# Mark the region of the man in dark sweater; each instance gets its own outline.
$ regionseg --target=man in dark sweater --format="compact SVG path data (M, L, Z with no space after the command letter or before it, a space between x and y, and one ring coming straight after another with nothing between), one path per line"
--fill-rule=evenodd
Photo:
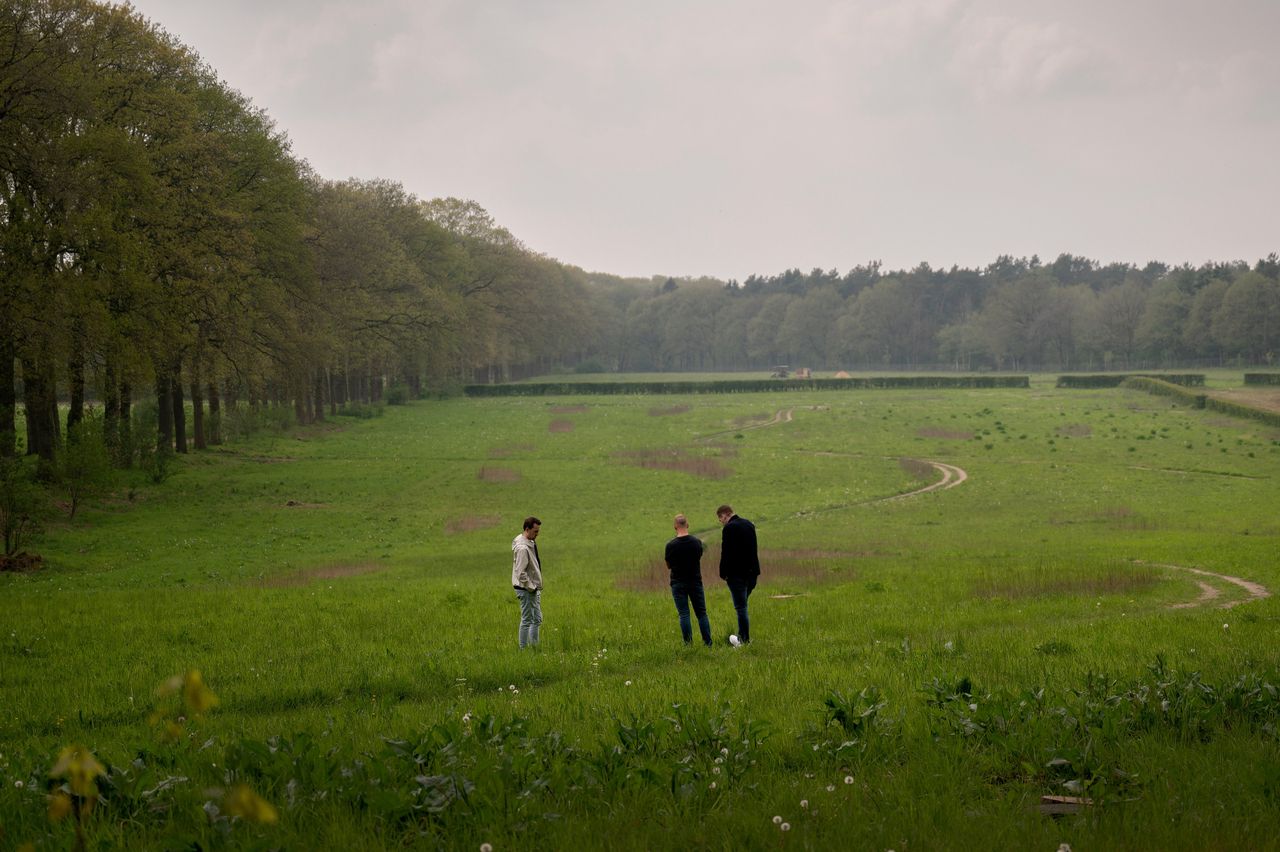
M692 632L690 614L690 603L697 618L702 639L706 646L712 645L711 631L706 609L700 565L703 548L701 541L690 533L686 516L678 513L674 519L675 537L665 545L665 560L670 572L670 588L678 612L683 639L686 644L692 643Z
M738 622L738 633L729 637L730 644L735 646L750 642L750 629L748 613L748 598L756 586L760 573L755 527L751 522L735 514L731 506L724 504L717 509L717 517L723 527L719 572L720 577L725 580L730 590Z

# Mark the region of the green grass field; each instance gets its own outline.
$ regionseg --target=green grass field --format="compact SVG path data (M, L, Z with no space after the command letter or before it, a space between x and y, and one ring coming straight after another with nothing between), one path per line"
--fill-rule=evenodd
M0 575L0 847L71 848L75 816L51 823L46 792L60 748L81 743L108 769L85 827L88 848L562 848L907 849L1280 848L1280 646L1277 642L1280 432L1129 390L1058 390L1039 380L1030 389L450 400L391 407L377 420L346 419L190 456L163 485L128 480L34 543L47 562L39 573ZM660 556L677 511L713 546L719 538L713 509L725 501L757 524L764 576L751 601L753 645L729 648L734 615L723 583L707 584L715 648L683 647ZM509 545L527 514L540 516L545 582L541 649L519 653ZM195 668L219 702L201 716L157 686ZM244 783L278 810L276 823L237 817L225 793ZM1043 794L1088 798L1079 815L1049 816L1038 808Z

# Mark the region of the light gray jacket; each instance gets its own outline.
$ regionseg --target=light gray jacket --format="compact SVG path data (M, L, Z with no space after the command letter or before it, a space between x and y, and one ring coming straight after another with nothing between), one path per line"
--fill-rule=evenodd
M540 565L535 551L534 542L527 538L521 533L515 537L512 543L513 560L512 581L512 586L533 591L542 589L542 578Z

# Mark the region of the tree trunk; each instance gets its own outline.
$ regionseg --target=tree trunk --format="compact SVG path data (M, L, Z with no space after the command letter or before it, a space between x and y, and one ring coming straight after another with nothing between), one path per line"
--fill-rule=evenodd
M173 421L175 445L177 453L187 454L188 450L186 431L185 403L180 376L180 366L175 365L174 370L170 377L171 381L171 400L173 411Z
M53 391L52 377L48 376L35 359L22 358L24 402L27 426L27 454L39 456L45 470L53 463L56 445L55 431L57 427L56 408L56 395Z
M195 449L202 450L207 448L205 429L204 409L201 386L198 376L191 381L190 392L193 414L193 440Z
M131 410L132 387L127 381L122 381L119 386L119 394L118 401L120 418L119 423L118 442L119 463L124 467L131 467L133 460L133 450Z
M324 422L324 395L326 382L322 372L316 371L313 385L313 413L312 411L313 422Z
M15 345L11 339L0 340L0 458L12 458L16 456L16 398Z
M222 444L221 433L221 414L218 388L216 382L209 382L207 386L208 393L209 415L208 444L216 446Z
M294 384L294 409L295 419L298 425L305 425L309 423L308 412L308 406L305 387L306 382L302 380L297 380Z
M80 350L78 341L72 341L76 348L68 363L70 394L69 407L66 420L67 434L69 438L73 428L84 419L84 392L85 388L84 373L84 359L82 350Z
M157 449L163 452L170 452L173 448L173 438L174 428L173 414L174 410L171 397L173 383L167 371L162 371L157 374L156 382L157 416Z
M103 440L109 455L113 460L118 459L120 447L119 438L120 403L115 375L115 368L113 362L108 360L104 367L104 378L102 390L103 402Z

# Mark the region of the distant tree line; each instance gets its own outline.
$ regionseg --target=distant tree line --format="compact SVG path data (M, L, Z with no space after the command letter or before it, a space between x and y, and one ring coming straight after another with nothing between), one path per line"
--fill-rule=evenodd
M985 268L935 270L924 264L909 271L883 272L877 263L856 267L845 274L817 269L725 283L706 280L652 280L647 294L628 303L610 364L625 370L696 370L759 369L782 364L823 369L859 369L1054 370L1143 369L1222 364L1272 365L1280 351L1280 260L1273 254L1251 266L1243 262L1171 267L1161 263L1105 265L1065 253L1051 263L1003 256Z
M562 370L744 370L786 364L823 369L1087 370L1233 362L1270 365L1280 345L1278 259L1187 267L1107 265L1065 254L1052 263L1004 257L983 269L883 271L879 264L745 279L633 278L586 272L531 251L474 202L453 198L421 201L392 180L326 181L292 154L287 137L241 94L228 88L194 53L129 8L85 0L4 0L0 19L0 457L17 454L17 402L23 401L27 452L51 463L94 401L104 444L124 463L135 446L182 452L219 442L225 411L264 407L283 408L301 423L322 420L350 403L378 401L392 384L412 393ZM137 405L155 415L140 422Z

